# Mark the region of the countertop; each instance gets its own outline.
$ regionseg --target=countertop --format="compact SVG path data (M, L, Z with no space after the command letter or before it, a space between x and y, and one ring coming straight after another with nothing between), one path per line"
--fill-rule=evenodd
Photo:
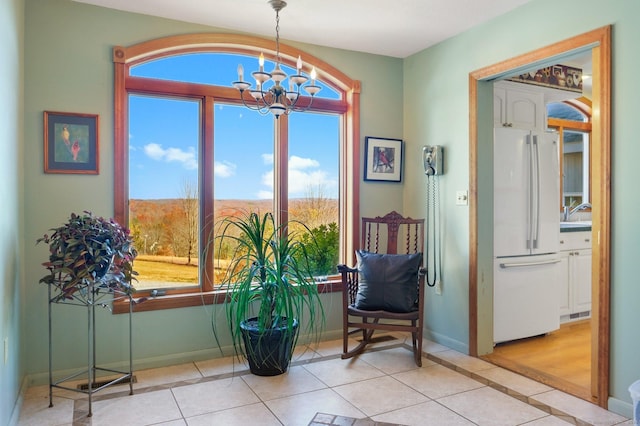
M560 222L560 232L580 232L591 231L591 222Z

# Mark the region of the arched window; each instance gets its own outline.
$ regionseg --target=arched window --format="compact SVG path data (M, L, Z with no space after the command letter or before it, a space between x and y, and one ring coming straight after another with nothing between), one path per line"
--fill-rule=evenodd
M334 253L329 263L317 264L317 272L322 283L334 271L336 263L348 261L346 253L353 253L352 241L357 241L359 162L359 84L324 62L295 48L280 44L281 64L293 68L299 55L308 67L315 67L323 88L306 112L295 112L277 119L243 107L239 92L231 86L239 62L248 70L256 68L259 52L273 62L275 55L275 43L259 38L226 34L198 34L163 38L128 47L114 47L115 79L115 219L131 227L140 255L135 268L140 272L138 288L152 295L168 294L174 296L139 305L144 310L201 304L204 291L207 302L213 302L216 282L214 266L224 264L224 248L213 254L218 259L199 259L216 220L238 208L250 211L273 212L277 220L299 219L327 239L325 250ZM292 68L284 69L290 75Z
M590 172L590 162L591 154L590 150L591 128L591 102L585 98L578 99L562 102L555 102L547 104L548 127L558 131L560 143L559 151L561 155L560 165L561 169L560 190L561 196L560 207L571 209L581 204L590 202L590 189L591 185Z

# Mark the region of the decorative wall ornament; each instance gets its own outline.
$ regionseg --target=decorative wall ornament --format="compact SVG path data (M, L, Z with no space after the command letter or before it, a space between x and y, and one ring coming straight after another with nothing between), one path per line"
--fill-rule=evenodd
M582 93L582 79L583 77L581 69L562 65L553 65L547 67L519 75L519 76L507 79L511 81L566 90L575 92Z
M395 139L372 137L365 137L365 168L364 181L380 181L401 182L402 178L403 156L403 141L399 139Z
M71 113L44 111L44 172L62 174L99 174L99 149L98 126L99 119L98 115L90 114Z

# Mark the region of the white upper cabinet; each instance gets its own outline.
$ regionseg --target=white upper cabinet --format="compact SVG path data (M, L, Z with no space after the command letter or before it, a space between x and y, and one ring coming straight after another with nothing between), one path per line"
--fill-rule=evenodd
M545 124L545 117L546 113L543 93L535 90L528 91L525 84L521 84L502 81L494 84L494 127L507 127L520 129L544 131L546 127Z

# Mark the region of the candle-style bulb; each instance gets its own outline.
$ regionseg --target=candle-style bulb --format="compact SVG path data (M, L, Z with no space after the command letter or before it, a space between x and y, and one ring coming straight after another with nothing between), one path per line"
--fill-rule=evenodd
M311 73L310 72L311 80L311 84L313 85L315 84L316 76L317 75L315 67L313 67Z
M302 66L302 61L300 56L298 56L297 61L297 66L296 64L297 69L297 73L300 74Z
M237 69L238 75L238 79L239 81L243 81L243 74L244 70L242 64L239 64Z
M261 53L259 57L259 62L260 72L263 72L264 68L264 56L262 52Z

